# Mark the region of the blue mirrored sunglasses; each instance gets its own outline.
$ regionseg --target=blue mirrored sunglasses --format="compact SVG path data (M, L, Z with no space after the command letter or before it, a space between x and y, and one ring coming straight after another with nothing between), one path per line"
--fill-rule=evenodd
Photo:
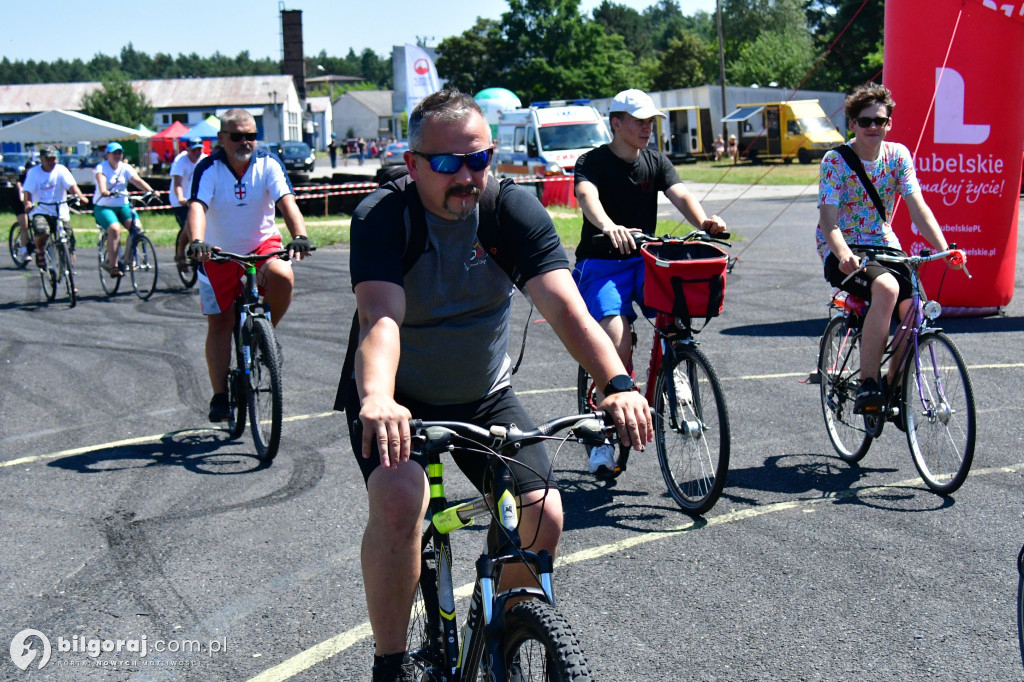
M428 161L431 169L435 172L445 174L455 174L461 169L463 164L467 165L471 171L476 172L482 171L488 167L494 152L493 147L483 150L466 154L443 153L433 154L428 154L416 151L412 153L422 157Z

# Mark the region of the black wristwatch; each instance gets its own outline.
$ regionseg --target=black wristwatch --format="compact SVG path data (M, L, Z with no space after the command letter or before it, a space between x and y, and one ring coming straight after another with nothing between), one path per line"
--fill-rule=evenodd
M603 395L608 396L622 392L639 390L633 378L623 373L612 378L603 389Z

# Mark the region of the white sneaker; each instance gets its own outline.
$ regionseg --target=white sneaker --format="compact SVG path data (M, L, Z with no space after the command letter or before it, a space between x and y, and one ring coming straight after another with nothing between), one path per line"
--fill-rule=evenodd
M28 250L26 246L20 246L18 251L19 255L19 259L26 260L28 256Z
M692 392L687 379L679 373L675 373L673 374L677 403L680 404L688 404L692 403Z
M589 454L589 472L592 474L613 474L615 467L614 448L608 444L601 445L592 447Z

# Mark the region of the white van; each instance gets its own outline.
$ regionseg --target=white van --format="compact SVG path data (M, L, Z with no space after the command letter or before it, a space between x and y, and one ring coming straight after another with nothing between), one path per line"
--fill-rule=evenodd
M572 175L578 156L612 140L604 119L587 100L558 101L534 102L529 107L501 112L499 117L496 149L492 167L494 174L499 177L523 178L527 176L541 177L557 175Z

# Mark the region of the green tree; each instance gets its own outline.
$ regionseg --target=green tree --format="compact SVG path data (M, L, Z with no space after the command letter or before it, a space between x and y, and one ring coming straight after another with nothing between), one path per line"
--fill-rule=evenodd
M884 51L884 4L880 2L869 2L865 4L862 0L809 0L806 12L811 34L819 54L827 52L822 62L808 80L808 87L819 89L848 92L873 78L877 80L882 67L882 58Z
M622 36L627 49L632 52L638 61L646 57L655 57L655 51L653 45L651 20L636 10L628 6L615 3L608 0L603 0L601 4L593 10L593 20L604 28L606 32Z
M738 56L727 64L727 79L732 83L746 86L754 84L765 86L775 82L779 87L796 88L801 84L813 65L814 57L810 37L789 32L779 33L764 30L754 41L742 47Z
M504 85L504 71L500 55L504 49L500 26L497 21L478 17L474 26L462 34L441 40L437 48L438 56L436 62L437 71L453 86L464 92L475 93L485 88Z
M653 87L657 90L665 90L703 85L713 80L706 66L714 60L715 49L703 41L692 31L682 31L680 35L670 41L668 49L662 54L653 78Z
M151 125L154 110L144 95L135 92L128 78L121 74L116 74L103 82L100 88L84 96L81 105L82 113L110 122L133 128L141 124Z

